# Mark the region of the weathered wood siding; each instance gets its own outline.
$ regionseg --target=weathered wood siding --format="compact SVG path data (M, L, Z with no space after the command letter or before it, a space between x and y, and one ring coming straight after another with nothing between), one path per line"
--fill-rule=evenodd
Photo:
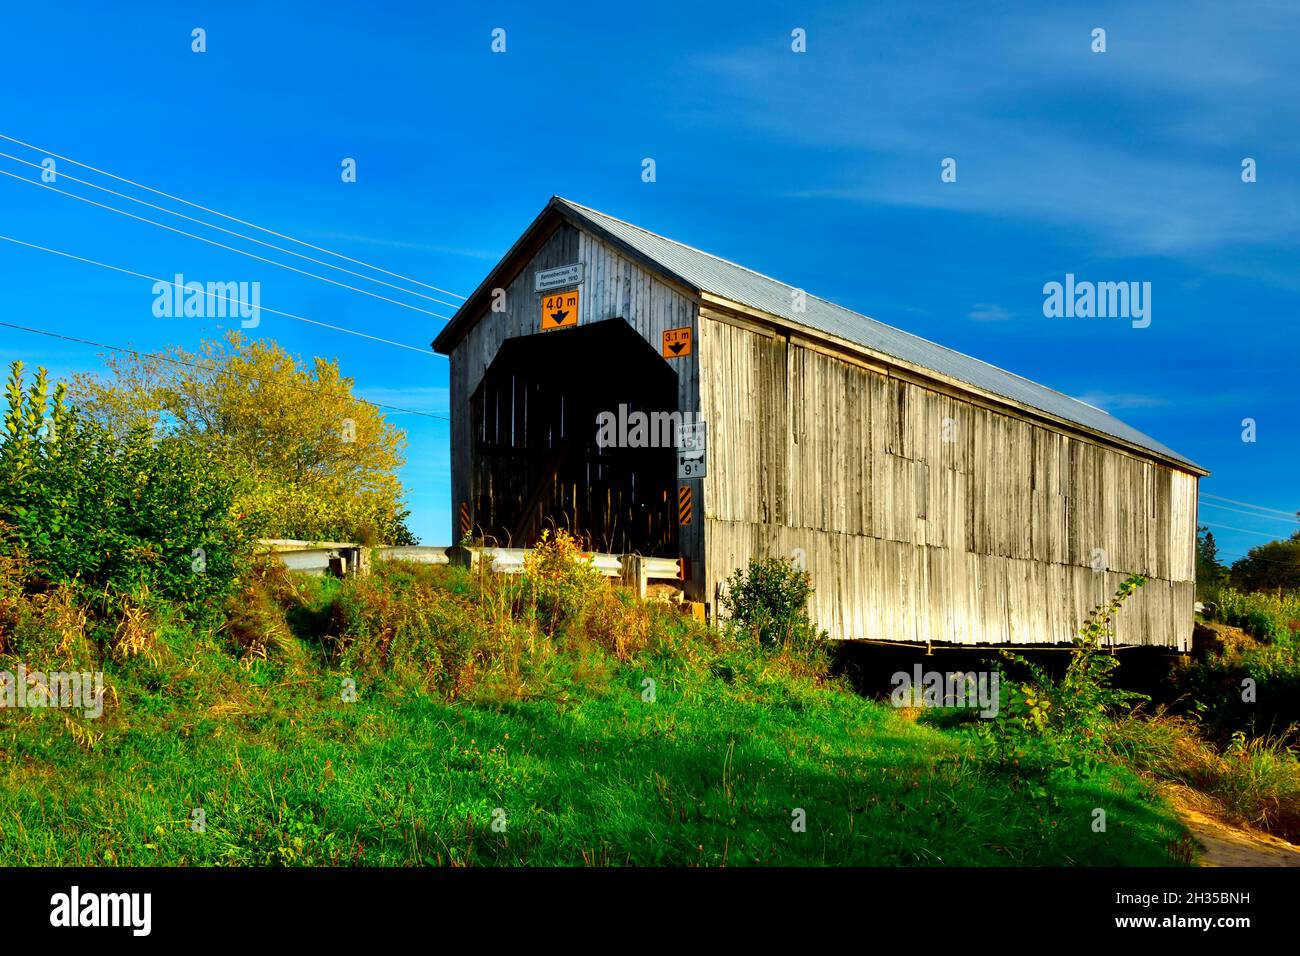
M485 311L481 320L474 324L450 355L450 387L453 512L453 524L461 502L469 498L469 480L474 445L469 414L470 399L503 342L510 337L539 334L541 296L533 291L536 272L580 262L585 266L585 278L580 287L579 326L614 318L624 318L658 353L664 330L695 325L697 304L690 291L668 282L612 246L566 223L561 224L506 286L505 312ZM678 411L698 413L698 370L696 354L670 362L678 377ZM679 541L683 553L697 570L703 555L703 522L697 506L694 521L681 529ZM704 592L698 577L687 590L695 597ZM575 380L580 381L583 369L574 368ZM618 355L609 355L608 362L618 363Z
M868 359L700 306L694 293L588 232L564 222L538 244L506 284L505 312L483 312L450 354L453 516L469 497L474 453L470 400L504 340L539 333L540 296L532 290L536 271L583 262L579 325L622 318L658 352L665 329L687 326L695 329L694 355L670 362L678 377L678 411L699 414L709 427L708 477L695 483L695 519L680 531L681 552L693 565L687 595L715 604L724 578L753 557L801 552L815 584L813 615L835 638L971 644L1068 642L1093 607L1108 600L1125 575L1140 571L1151 578L1118 616L1119 643L1185 646L1192 627L1196 476L1000 407Z
M700 406L709 428L709 473L704 485L706 582L709 601L729 573L753 557L802 551L815 588L813 616L837 638L960 643L1056 643L1070 640L1093 607L1107 601L1127 574L1140 571L1151 578L1118 615L1118 643L1174 645L1191 640L1196 476L893 376L886 371L769 333L736 325L705 309L699 320Z

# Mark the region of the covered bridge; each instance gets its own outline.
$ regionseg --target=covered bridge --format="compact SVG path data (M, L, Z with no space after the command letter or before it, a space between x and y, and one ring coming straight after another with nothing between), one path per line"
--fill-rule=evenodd
M1192 627L1197 483L1206 470L1105 412L1012 373L914 336L732 263L555 196L432 343L450 359L453 526L502 546L529 547L548 526L572 529L592 550L686 558L688 596L713 607L726 576L755 557L782 554L804 565L813 577L813 617L836 638L944 644L1062 643L1130 572L1150 577L1118 616L1117 642L1187 648ZM705 424L702 449L663 447L655 427L637 430L637 413L677 412Z

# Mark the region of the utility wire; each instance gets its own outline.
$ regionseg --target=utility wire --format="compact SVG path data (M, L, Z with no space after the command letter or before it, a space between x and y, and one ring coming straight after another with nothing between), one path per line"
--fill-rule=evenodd
M272 385L294 389L310 393L317 393L319 389L282 382L274 382L231 370L222 370L215 366L172 358L161 353L146 353L130 348L92 341L47 330L0 321L0 327L4 327L46 336L66 341L133 355L139 358L155 358L162 361L212 372L231 374L247 380L266 385ZM451 421L447 416L371 401L356 395L357 400L374 407L446 421Z
M0 138L58 159L163 197L277 237L376 271L462 300L466 297L403 275L389 271L362 261L275 231L184 199L115 174L41 148L1 133Z
M151 357L169 363L219 373L223 371L215 366L176 359L156 352L145 353L135 349L103 343L42 329L0 321L0 327L10 328L74 343L131 355L141 358ZM447 416L371 401L360 396L355 396L357 400L373 407L445 421L451 421ZM261 384L288 388L314 394L318 389L281 382L270 382L264 379L231 370L223 370L228 374ZM1265 535L1265 533L1223 525L1215 524L1211 526L1226 530ZM1245 558L1249 555L1221 550L1218 555L1230 558ZM1253 560L1260 560L1272 563L1289 565L1291 563L1256 556Z
M1224 552L1216 552L1216 558L1221 557L1230 559L1234 563L1238 560L1246 559L1289 567L1295 567L1296 563L1294 562L1262 557L1258 555L1252 556L1236 552L1226 551Z
M273 260L149 219L116 208L75 194L1 169L0 174L37 187L50 190L80 201L181 235L303 275L336 285L377 299L444 320L449 320L449 317L371 292Z
M1281 510L1210 494L1206 492L1199 492L1201 497L1231 504L1234 504L1291 518L1294 520L1297 516L1295 512L1289 512Z
M1230 507L1225 505L1217 504L1213 502L1206 501L1200 503L1202 507L1210 507L1258 518L1283 522L1295 525L1300 525L1300 520L1295 516L1288 518L1284 518L1274 515L1248 511L1243 509Z
M183 288L179 283L78 256L73 254L0 235L0 240L8 241L18 245L101 267L114 271L178 288ZM258 305L259 310L348 334L423 354L436 355L430 350L387 339L339 326ZM251 304L205 290L204 294L210 297L246 306Z
M394 289L398 291L456 309L459 305L351 270L243 234L129 195L65 173L55 173L56 179L63 178L147 207L236 237L328 268ZM0 157L38 169L43 169L42 165L0 151Z
M1268 538L1271 540L1286 540L1284 539L1279 539L1276 535L1251 529L1244 529L1212 522L1201 522L1209 527L1238 532L1252 534Z

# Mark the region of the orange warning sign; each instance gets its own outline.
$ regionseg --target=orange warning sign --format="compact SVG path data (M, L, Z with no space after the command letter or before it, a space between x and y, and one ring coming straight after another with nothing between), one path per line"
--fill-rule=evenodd
M676 358L691 355L692 333L691 327L678 328L665 330L663 336L662 355L666 358Z
M680 524L685 525L690 524L693 516L693 495L692 488L688 485L682 485L679 489L679 518Z
M579 290L575 289L543 295L541 302L541 312L540 329L544 331L576 325L578 321Z

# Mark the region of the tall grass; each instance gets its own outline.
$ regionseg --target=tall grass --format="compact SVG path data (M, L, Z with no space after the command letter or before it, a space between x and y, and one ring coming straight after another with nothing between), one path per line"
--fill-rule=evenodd
M1111 723L1105 739L1114 752L1138 769L1169 781L1184 784L1215 799L1229 821L1265 829L1300 843L1300 764L1294 750L1295 737L1292 733L1250 738L1242 733L1235 734L1226 747L1217 747L1203 738L1194 720L1161 712L1149 717L1134 714Z
M1116 763L1085 777L1055 781L1045 796L1014 789L982 770L977 749L968 738L912 723L887 706L855 696L795 649L764 646L607 585L557 544L519 575L380 562L368 578L309 580L270 566L246 579L221 628L206 632L157 608L135 622L151 636L129 644L157 651L100 658L121 698L84 739L52 721L0 712L0 815L6 822L0 864L181 865L427 864L438 865L941 865L1024 864L1146 865L1179 862L1182 829L1146 781ZM10 630L0 621L5 647L25 647L37 632ZM1113 823L1104 834L1090 827L1099 806ZM206 811L205 832L190 827L196 808Z
M1237 732L1253 738L1268 738L1286 734L1290 726L1300 724L1300 594L1293 592L1276 595L1240 592L1224 587L1212 612L1222 622L1242 629L1251 637L1225 641L1222 649L1175 671L1173 678L1176 688L1184 694L1185 706L1197 716L1204 731L1225 747Z
M1300 592L1245 593L1226 586L1213 595L1212 615L1223 623L1244 630L1252 639L1226 641L1223 649L1174 672L1173 681L1185 695L1180 704L1190 715L1179 717L1161 713L1149 720L1132 719L1116 723L1110 740L1138 766L1171 781L1184 783L1215 798L1230 821L1267 829L1294 841L1300 841L1300 755L1297 750L1300 715Z

